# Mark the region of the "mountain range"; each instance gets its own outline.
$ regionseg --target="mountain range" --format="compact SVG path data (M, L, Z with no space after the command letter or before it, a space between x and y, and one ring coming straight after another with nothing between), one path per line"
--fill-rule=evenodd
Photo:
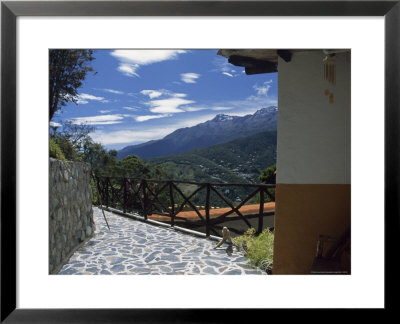
M237 139L221 144L199 149L184 153L155 158L145 159L146 162L152 165L161 165L166 172L171 175L171 179L202 182L235 183L259 183L259 175L263 169L276 163L276 153L277 131L262 132L246 137Z
M232 116L224 114L218 114L213 119L197 125L176 130L162 139L158 140L154 140L141 144L128 146L118 151L118 158L121 159L129 155L135 155L142 159L160 157L179 154L228 142L233 140L250 136L265 131L276 131L277 127L277 107L271 106L257 110L254 114L242 116Z

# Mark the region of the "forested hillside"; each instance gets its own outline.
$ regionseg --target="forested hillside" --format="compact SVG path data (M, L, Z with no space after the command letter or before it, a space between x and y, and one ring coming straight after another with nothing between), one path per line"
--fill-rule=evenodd
M218 183L261 183L259 177L262 171L267 167L276 164L276 132L263 132L255 135L206 148L191 151L191 152L159 158L148 159L144 160L151 165L158 166L166 172L172 179L177 180ZM254 189L248 188L233 187L224 187L223 191L225 195L233 201L239 201L248 195ZM192 192L195 187L191 185L181 186L183 191L187 193ZM202 193L196 200L200 203L204 198Z
M194 150L190 152L158 158L146 159L149 164L159 165L173 177L173 179L203 182L242 183L259 183L259 176L262 170L276 162L276 132L262 132L258 134L202 149Z

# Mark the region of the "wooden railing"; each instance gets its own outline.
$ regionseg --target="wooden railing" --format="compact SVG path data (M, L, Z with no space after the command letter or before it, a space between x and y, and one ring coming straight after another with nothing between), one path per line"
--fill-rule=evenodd
M136 212L142 215L145 219L158 215L168 217L170 226L175 226L177 222L184 227L197 230L202 229L208 237L212 233L219 236L224 223L241 222L240 228L228 227L233 233L242 234L247 228L254 227L260 234L264 226L263 221L265 216L274 216L274 210L264 212L264 203L265 197L269 197L269 201L275 201L275 184L248 184L216 183L203 183L187 181L159 180L94 176L97 191L101 196L101 201L104 206L120 210L124 213ZM239 202L233 202L222 193L219 188L241 188L249 193ZM229 210L215 217L210 218L210 211L215 208L211 204L211 196L224 204ZM239 209L252 199L256 200L257 194L259 198L258 213L244 214ZM179 216L186 208L190 208L197 216L195 220ZM178 186L196 186L189 194L184 192ZM196 196L197 202L200 198L204 203L199 205L193 201ZM251 224L253 219L259 219L255 226Z

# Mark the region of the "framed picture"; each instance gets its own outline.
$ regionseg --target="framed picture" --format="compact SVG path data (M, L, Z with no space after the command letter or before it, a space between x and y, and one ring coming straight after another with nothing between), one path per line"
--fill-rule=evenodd
M288 38L297 33L290 21L303 18L327 27L319 39L325 47L336 39L331 25L338 29L340 18L359 17L360 26L368 26L360 20L364 17L384 19L384 42L369 45L378 48L378 66L382 67L384 59L384 71L378 72L378 80L384 80L384 92L375 95L384 97L384 134L376 136L384 139L384 176L382 170L366 170L372 180L369 200L375 194L384 208L384 233L380 232L378 247L382 247L384 234L385 252L384 283L396 281L393 267L387 266L391 255L396 255L395 245L390 243L399 231L399 170L399 110L400 5L398 1L189 1L85 1L3 1L1 7L2 41L1 50L1 169L1 320L8 323L27 322L71 322L75 323L100 322L205 322L210 321L224 322L234 319L242 309L251 308L310 308L311 303L289 302L280 306L271 301L272 306L266 301L254 303L240 301L247 287L235 288L236 283L231 279L205 281L200 280L190 288L191 282L184 279L166 283L161 279L142 279L143 283L134 299L141 301L136 304L122 303L120 308L114 303L108 304L107 299L112 298L108 290L101 291L100 287L115 284L92 280L93 276L78 279L79 283L66 280L63 287L75 285L79 298L64 308L59 306L22 308L18 306L20 286L31 283L17 277L18 267L35 272L33 268L43 260L47 263L46 257L30 255L23 263L17 256L21 249L17 240L41 241L47 243L47 239L35 234L35 225L29 227L29 234L19 231L21 220L17 216L22 210L26 212L28 205L32 210L32 217L47 217L47 212L39 211L42 206L35 206L34 201L21 201L19 195L21 184L35 195L35 191L40 185L35 177L28 181L18 173L22 164L32 163L31 174L38 164L35 157L48 153L47 145L30 146L28 155L20 154L19 148L27 134L41 133L47 136L48 127L43 130L36 125L47 125L48 119L21 125L20 112L17 107L28 98L47 98L47 93L26 92L19 84L27 70L18 66L22 55L43 56L43 47L33 45L40 42L43 35L37 34L23 39L28 43L22 44L18 18L41 19L42 27L60 35L67 30L81 38L80 42L65 43L66 48L73 48L68 44L81 48L99 48L99 41L104 37L106 47L110 49L121 48L121 38L113 37L114 28L132 28L131 21L137 20L132 34L146 34L150 21L157 20L154 35L158 34L159 39L155 39L155 48L180 48L179 43L185 48L251 48L256 42L247 40L248 34L263 35L264 21L282 19L277 30L269 29L270 33L281 33L285 25L290 26L282 33ZM388 296L395 285L385 286L385 301L349 307L374 308L389 308L394 305ZM270 282L277 299L285 300L285 293L290 294L288 286L278 289L285 277L279 276L274 283ZM196 304L187 300L196 293L196 289L202 292L201 299L209 298L213 302ZM377 289L383 288L383 256L378 256L377 261L380 275L376 285ZM39 300L48 287L41 291L34 284L29 294L31 299ZM241 284L266 289L269 284L265 281L262 285L253 278ZM185 295L181 304L177 300L179 296L174 295L174 301L168 300L168 291L175 290ZM376 57L372 57L363 65L365 70L374 70ZM322 304L317 307L345 308L343 303L336 303L329 299L331 304ZM53 48L62 48L64 39L55 37L51 43ZM370 269L353 268L352 277L375 269L373 265ZM97 30L101 18L103 25L110 21L110 32L103 28L100 36ZM47 84L47 69L44 75L37 75L37 84ZM195 29L193 40L190 33L180 34L184 25ZM311 276L302 278L302 288L306 290L312 280ZM366 42L362 29L354 27L352 36L361 33L359 38ZM352 55L352 61L369 55L355 51ZM375 192L375 172L379 173L376 188L384 189L384 202L382 190ZM89 300L92 293L103 300L101 304L96 303L96 298ZM115 293L124 286L124 281L119 279ZM383 227L380 214L376 228L380 231ZM286 276L286 281L293 285L296 278ZM54 277L46 285L57 287ZM112 26L111 18L121 23L118 27ZM168 27L171 18L177 23L172 28ZM129 288L138 286L138 281L129 283ZM122 295L129 299L131 292L123 291ZM204 308L215 308L211 316ZM379 106L377 120L383 120ZM357 283L359 288L366 284L360 279ZM363 92L352 88L356 96ZM253 21L252 30L245 28ZM319 282L325 284L329 278L324 278ZM351 41L347 41L348 48L352 48ZM204 43L196 45L201 37ZM352 191L352 197L361 197ZM82 303L85 293L87 304ZM303 47L296 42L293 47ZM383 149L378 148L376 152L383 153ZM135 48L134 44L123 48ZM374 93L368 93L372 101ZM158 46L160 38L165 39ZM125 29L124 36L130 35ZM225 289L233 289L228 294ZM91 32L94 38L87 37ZM258 296L265 295L257 291Z

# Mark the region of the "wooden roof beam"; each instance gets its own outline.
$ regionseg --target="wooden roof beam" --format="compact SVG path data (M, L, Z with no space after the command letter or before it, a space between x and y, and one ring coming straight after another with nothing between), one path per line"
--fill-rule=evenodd
M241 66L245 67L245 72L247 75L264 73L268 73L277 72L277 63L270 62L268 61L260 60L248 57L235 55L233 55L228 58L228 62L236 66Z

